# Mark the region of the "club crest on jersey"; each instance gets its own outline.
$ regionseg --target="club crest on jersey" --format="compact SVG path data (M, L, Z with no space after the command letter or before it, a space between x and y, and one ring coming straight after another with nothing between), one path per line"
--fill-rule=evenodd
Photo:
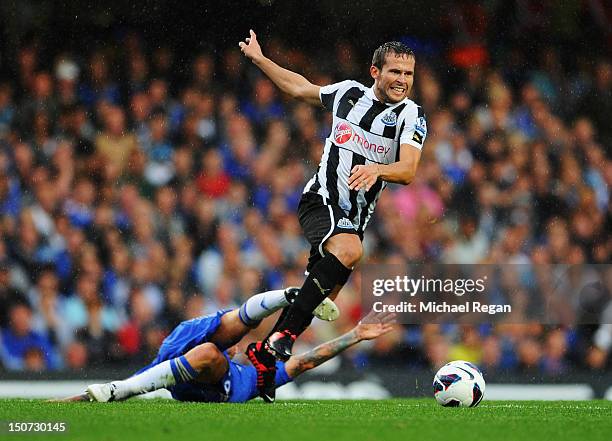
M337 226L338 228L349 229L355 229L355 228L351 221L347 218L342 218L338 221Z
M382 121L384 125L389 126L395 126L397 123L397 116L395 112L390 112L382 118Z
M334 138L337 144L343 144L350 140L353 134L353 130L349 124L345 122L341 122L336 125L334 132Z

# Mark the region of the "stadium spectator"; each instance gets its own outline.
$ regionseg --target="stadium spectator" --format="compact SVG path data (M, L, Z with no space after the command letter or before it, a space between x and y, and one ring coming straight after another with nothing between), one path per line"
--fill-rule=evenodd
M100 298L98 280L94 274L81 274L76 278L75 291L64 300L62 307L62 317L71 328L74 335L77 330L92 324L99 326L103 329L110 331L116 331L120 323L118 315L116 310L103 304Z
M32 325L32 329L36 332L42 335L46 335L50 341L58 348L64 348L73 339L72 330L68 325L68 323L62 315L62 299L59 292L59 280L53 267L49 266L40 271L35 285L28 291L28 299L33 308Z
M9 370L54 370L60 367L61 363L54 347L45 335L35 332L32 328L32 312L29 304L25 302L16 302L9 307L9 325L1 330L0 359L4 367Z
M88 73L88 81L80 83L79 90L79 98L86 106L91 107L98 106L102 103L108 103L116 105L120 103L120 89L113 79L110 72L111 62L109 55L100 50L91 53L87 67Z
M15 303L24 303L27 299L21 291L14 286L11 275L11 268L12 266L6 257L0 257L0 305L3 305L0 309L0 328L3 329L9 326L9 307ZM0 243L0 248L3 248L2 243Z
M126 131L125 113L122 108L117 106L106 104L102 109L102 117L104 121L104 130L96 137L95 144L96 151L104 160L117 169L120 175L123 171L127 164L128 159L132 150L137 148L136 137L131 133Z
M230 183L230 178L223 169L223 159L220 153L216 150L211 149L205 153L202 159L202 171L196 182L199 189L202 195L213 198L218 198L224 196L228 191Z

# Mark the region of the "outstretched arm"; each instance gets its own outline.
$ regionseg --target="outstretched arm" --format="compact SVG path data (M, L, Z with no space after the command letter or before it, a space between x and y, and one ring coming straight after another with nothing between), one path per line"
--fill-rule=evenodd
M240 41L239 45L243 53L258 67L284 92L294 98L299 99L313 105L321 105L319 94L320 87L311 83L301 75L281 67L263 55L261 48L257 40L256 35L253 30L250 30L250 37L245 39L245 42Z
M421 155L421 151L413 146L403 143L400 147L400 161L386 165L380 164L356 165L351 171L348 183L351 190L358 190L364 188L367 192L374 184L379 179L392 183L398 183L404 185L408 185L414 178Z
M285 368L289 377L294 378L334 357L350 347L364 340L370 340L378 337L390 332L393 328L393 324L394 314L382 313L377 314L370 312L354 329L335 339L320 345L308 352L300 355L291 357L285 364Z

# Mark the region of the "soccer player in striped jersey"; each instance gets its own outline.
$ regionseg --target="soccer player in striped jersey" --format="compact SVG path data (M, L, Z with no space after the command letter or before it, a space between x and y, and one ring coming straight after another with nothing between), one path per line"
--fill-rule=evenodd
M370 68L373 85L369 88L356 81L348 80L322 87L311 83L303 76L283 68L264 56L255 34L251 29L249 38L239 44L243 53L284 92L295 98L331 111L333 115L332 125L317 172L305 187L298 209L299 220L311 248L306 280L301 288L301 295L280 319L270 336L262 342L255 343L247 349L247 355L258 368L262 386L259 393L269 401L273 401L275 358L285 360L290 357L293 343L311 322L313 309L327 296L334 298L348 279L354 266L361 258L363 233L370 220L378 199L388 183L408 184L413 180L427 133L426 119L421 108L408 98L414 81L415 55L407 46L398 42L387 42L375 50Z

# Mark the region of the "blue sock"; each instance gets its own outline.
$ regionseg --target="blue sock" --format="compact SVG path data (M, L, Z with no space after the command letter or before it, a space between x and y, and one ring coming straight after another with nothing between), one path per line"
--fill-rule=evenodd
M183 382L187 382L193 380L198 374L189 363L184 356L180 356L170 360L170 366L172 370L172 373L177 383Z

